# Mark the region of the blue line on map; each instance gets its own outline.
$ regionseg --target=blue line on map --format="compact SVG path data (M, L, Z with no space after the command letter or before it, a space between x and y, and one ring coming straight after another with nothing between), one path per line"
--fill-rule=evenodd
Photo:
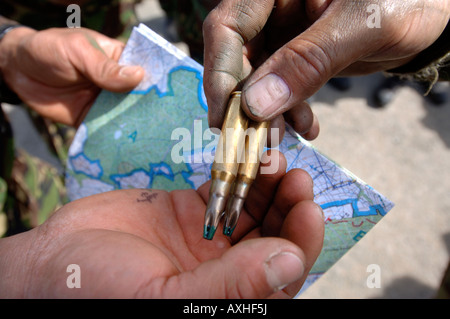
M340 200L327 203L320 205L323 210L327 209L328 208L342 206L350 204L352 207L353 212L353 216L351 217L357 217L375 215L381 214L380 215L384 216L386 213L385 209L380 205L378 204L369 206L369 210L365 211L359 210L357 203L358 203L358 199L353 199L349 198L351 199Z
M176 175L181 174L185 182L189 184L191 188L196 188L192 181L189 180L193 172L192 168L187 164L186 165L188 169L187 171L183 171L174 174L171 168L166 162L161 162L156 164L152 163L149 164L150 170L151 171L147 171L141 168L132 170L131 172L124 174L114 174L109 177L115 184L117 189L122 189L121 180L123 178L125 178L137 173L142 172L149 177L149 183L146 185L139 185L147 188L152 188L153 181L155 176L162 176L169 179L169 180L174 181Z
M319 165L321 170L319 171L322 173L326 172L325 171L325 169L323 168L321 159L316 151L313 151L314 155L316 158L317 162ZM331 186L332 184L333 186L333 184L328 175L326 174L324 174L325 178ZM334 186L333 187L334 189Z
M83 174L91 178L97 179L101 177L103 174L103 169L100 163L100 160L91 160L82 152L74 156L70 156L68 160L71 162L73 169L74 172L78 174L78 173ZM74 161L76 161L80 157L87 161L90 165L98 167L99 171L97 174L91 174L86 170L81 170L76 168L76 163L74 166Z
M195 186L193 182L189 180L189 176L190 178L192 173L184 171L182 171L181 174L185 182L189 184L193 190L194 188L195 190Z
M185 163L186 167L187 167L188 171L181 171L181 174L185 182L189 184L193 190L195 187L194 183L190 180L189 179L191 176L193 172L192 168L191 167L188 163Z
M123 178L128 177L136 173L141 172L142 172L148 176L149 176L150 181L149 182L146 186L148 188L150 188L153 180L153 174L148 172L143 169L139 168L140 169L135 169L128 173L124 174L116 174L110 175L110 179L116 184L118 189L122 189L120 179Z
M165 177L172 181L174 181L174 174L171 168L167 163L161 162L157 164L151 164L149 165L150 167L151 174L164 176ZM166 170L167 172L163 171Z
M302 146L300 150L298 152L295 157L292 161L291 164L287 170L287 171L291 169L291 168L294 164L300 155L303 150L304 150L305 147L302 143Z
M148 93L152 90L155 89L156 94L161 98L167 95L174 95L174 92L171 83L172 78L172 74L177 71L182 70L196 73L196 77L199 81L197 88L197 95L198 101L202 108L207 112L208 108L205 102L202 97L203 87L203 80L202 71L195 68L181 65L183 66L177 66L172 69L168 72L168 89L166 93L161 92L158 88L156 83L152 86L145 90L134 90L129 93L133 94L137 94L144 95Z

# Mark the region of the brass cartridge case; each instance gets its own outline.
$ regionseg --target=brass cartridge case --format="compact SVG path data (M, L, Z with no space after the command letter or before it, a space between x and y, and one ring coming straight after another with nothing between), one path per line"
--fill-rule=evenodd
M240 160L243 162L239 165L238 172L238 176L242 176L249 179L254 180L257 174L260 164L260 160L267 142L267 137L270 121L258 122L251 121L249 126L246 132L245 141L244 158Z
M235 180L227 206L225 214L225 221L223 229L223 233L228 236L231 236L237 224L238 220L252 183L256 177L260 164L260 160L266 144L268 131L270 123L269 121L261 122L254 122L252 121L249 126L246 135L244 156L243 161L239 166L237 178Z
M205 214L203 237L207 239L212 239L218 224L223 215L232 184L237 174L240 161L244 151L245 133L247 129L249 120L241 108L241 92L234 92L230 97L226 114L224 120L211 171L212 182L209 193L209 199Z
M237 174L239 165L244 149L245 133L247 129L249 120L241 108L241 92L237 91L232 93L228 105L217 147L212 168L212 174L220 175L220 178L234 178ZM218 172L225 172L230 174L221 174Z

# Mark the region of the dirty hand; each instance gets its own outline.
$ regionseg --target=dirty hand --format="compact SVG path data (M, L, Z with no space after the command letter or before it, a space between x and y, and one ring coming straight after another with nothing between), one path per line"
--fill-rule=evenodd
M257 120L272 119L272 126L283 130L285 119L298 132L308 139L314 139L319 133L318 123L306 101L331 78L337 75L354 75L386 70L405 64L436 40L447 24L450 14L450 2L445 0L382 0L374 1L330 0L285 1L263 0L252 1L224 0L207 17L204 24L205 56L205 93L208 100L210 126L221 127L228 96L233 90L243 89L243 108L250 118Z

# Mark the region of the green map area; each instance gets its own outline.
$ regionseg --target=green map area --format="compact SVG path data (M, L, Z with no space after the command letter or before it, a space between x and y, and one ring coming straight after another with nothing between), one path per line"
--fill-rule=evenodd
M189 178L193 172L189 164L184 162L174 163L171 156L172 148L181 140L171 140L172 132L180 127L192 130L192 122L201 120L204 128L208 127L205 110L196 94L185 94L186 83L192 83L191 88L202 84L196 71L180 68L170 73L169 80L169 91L163 94L155 88L151 90L146 94L120 94L103 91L96 104L92 108L85 120L84 124L89 135L90 142L83 145L83 152L71 157L70 161L75 174L71 175L80 186L87 176L116 188L144 187L169 190L194 188ZM104 174L105 170L115 174Z

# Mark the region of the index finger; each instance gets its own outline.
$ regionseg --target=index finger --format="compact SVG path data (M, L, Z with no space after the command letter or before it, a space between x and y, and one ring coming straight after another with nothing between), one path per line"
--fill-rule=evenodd
M239 88L242 82L251 72L252 68L245 56L244 46L260 32L265 24L273 8L274 0L243 1L239 0L223 0L216 8L212 10L205 20L203 26L203 31L205 51L204 60L204 85L205 93L208 103L208 118L210 126L220 128L225 112L228 98L231 92Z

